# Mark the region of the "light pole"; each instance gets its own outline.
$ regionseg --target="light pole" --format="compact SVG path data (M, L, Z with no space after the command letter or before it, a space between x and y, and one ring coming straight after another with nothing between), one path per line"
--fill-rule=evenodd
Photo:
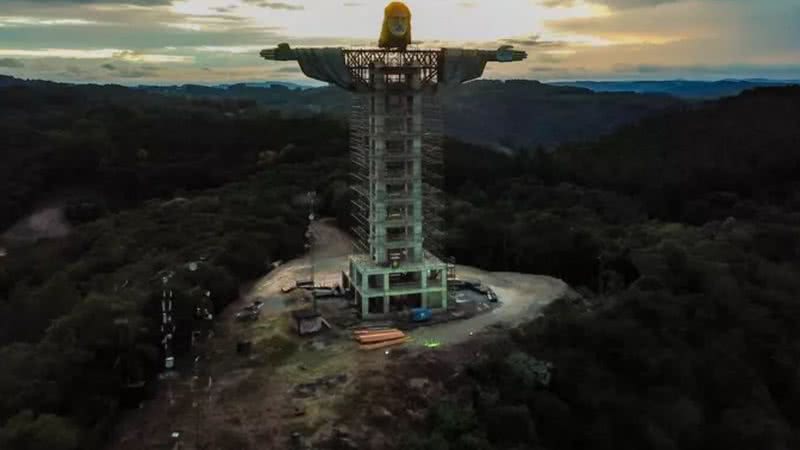
M318 311L317 304L315 277L315 270L314 265L315 261L314 254L314 234L313 225L315 218L314 210L316 197L316 193L313 191L307 192L307 196L309 203L309 222L308 229L306 233L308 252L309 250L310 264L311 290L312 300L312 305L314 313Z

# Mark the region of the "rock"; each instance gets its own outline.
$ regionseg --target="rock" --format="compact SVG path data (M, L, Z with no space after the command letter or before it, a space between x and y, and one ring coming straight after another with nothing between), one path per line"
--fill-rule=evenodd
M406 412L407 416L411 419L415 421L423 421L426 419L426 415L424 412L411 410L412 409L407 409Z
M358 450L359 446L349 437L341 437L335 439L334 448L338 450Z
M292 143L290 143L283 147L280 151L278 155L279 158L284 157L289 153L296 149L296 145Z
M369 448L382 449L388 447L387 437L383 434L375 431L369 440Z
M381 406L373 406L370 411L371 415L375 418L381 420L388 420L394 417L392 413L386 408Z
M286 417L300 417L305 415L305 408L303 404L299 402L293 402L290 404L289 411Z
M336 427L335 427L333 431L334 437L339 438L346 438L350 436L350 432L349 428L345 425L340 425Z
M333 375L319 380L318 383L324 385L325 387L330 389L335 387L338 385L346 383L348 378L347 374L340 374L336 375Z
M430 383L429 379L424 378L412 378L408 383L410 388L415 389L420 389L418 390L425 389Z
M313 383L306 383L295 386L293 390L293 395L297 397L305 398L314 396L316 392L317 388L317 384Z

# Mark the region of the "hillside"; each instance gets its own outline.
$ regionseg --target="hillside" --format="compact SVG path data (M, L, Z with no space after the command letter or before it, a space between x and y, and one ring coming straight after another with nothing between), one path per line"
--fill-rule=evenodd
M445 109L445 134L463 141L507 149L532 148L539 146L552 147L559 144L596 138L613 130L622 125L632 123L655 112L682 105L682 101L663 95L642 95L630 93L595 93L587 89L552 86L533 81L500 81L478 80L442 93L442 103ZM280 86L262 88L241 84L224 88L203 86L147 87L148 91L178 95L252 99L263 105L294 115L328 114L345 118L349 113L349 94L338 89L328 87L298 90Z
M517 80L513 81L476 81L445 93L443 100L447 134L464 141L491 146L499 145L514 149L532 149L539 146L551 148L564 143L591 140L615 130L620 126L636 122L657 112L682 105L682 101L663 95L642 95L627 93L595 93L585 89L552 86L533 81Z
M319 142L319 136L337 130L339 137L330 142L331 147L346 149L346 132L340 123L312 118L286 120L258 106L254 100L240 99L178 98L149 93L119 86L73 85L44 82L23 82L11 79L6 87L0 86L0 114L4 119L0 125L0 133L4 138L0 153L0 189L5 193L0 198L0 229L4 229L38 205L48 206L52 202L60 203L68 190L83 192L79 197L88 197L94 205L91 209L116 209L134 206L147 198L175 195L192 190L219 186L252 173L286 148L307 151L309 143Z
M797 197L800 134L800 88L785 87L752 90L738 96L660 113L593 142L507 155L453 140L446 141L447 252L460 263L494 271L546 274L565 280L581 294L555 302L542 317L514 330L499 330L460 349L472 361L465 367L452 367L433 350L390 361L407 367L358 380L360 393L377 409L386 400L391 420L352 424L349 430L395 437L386 444L396 449L679 449L780 450L800 447L800 367L797 299L800 295L800 201ZM340 227L347 226L347 131L344 122L320 118L288 119L265 111L256 101L164 96L124 88L34 83L2 88L3 135L12 137L2 151L5 210L28 214L30 204L77 187L101 198L99 208L72 208L67 236L15 244L0 256L0 445L10 449L89 450L104 448L121 414L157 393L160 277L171 271L179 329L188 330L198 301L218 314L237 297L240 286L303 252L307 189L318 191L320 215L337 216ZM445 366L453 375L435 398L422 397L428 414L411 414L387 401L388 394L406 400L409 379L394 379L396 389L384 396L385 380L417 371ZM544 385L536 375L537 360L552 363L552 380ZM367 438L357 446L343 447L341 442L321 443L316 448L370 448ZM191 339L184 330L174 345L181 357ZM343 408L336 422L346 423L352 412ZM231 424L236 433L254 433ZM488 97L493 84L482 83ZM313 432L314 423L297 429Z
M535 271L559 276L584 293L583 299L565 299L551 306L544 316L511 333L508 339L481 349L482 358L468 368L473 387L452 391L449 399L438 399L426 421L408 426L420 431L409 436L402 448L571 449L786 449L800 446L800 386L797 382L799 334L797 330L800 260L800 203L797 199L800 89L788 87L760 89L684 111L654 117L592 144L518 158L508 177L464 181L451 205L450 251L463 263L483 263L499 270ZM544 385L534 369L544 360L552 364L552 380Z
M751 90L738 96L707 103L697 108L673 112L650 118L594 143L564 147L556 155L574 180L581 183L608 188L647 199L648 210L657 216L700 224L719 215L715 208L727 205L732 209L742 197L756 203L797 201L798 171L800 167L797 150L800 145L800 86ZM736 216L747 215L751 208L739 203Z
M694 100L711 99L737 95L747 90L763 87L777 87L798 84L798 81L761 80L730 80L708 81L673 80L663 81L577 81L553 83L554 85L585 88L597 92L626 92L660 94L672 95L676 97Z

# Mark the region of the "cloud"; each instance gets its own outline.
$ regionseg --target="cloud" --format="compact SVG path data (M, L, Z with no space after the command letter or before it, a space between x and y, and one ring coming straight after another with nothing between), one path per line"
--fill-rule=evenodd
M4 49L0 48L0 56L10 56L28 58L52 58L75 59L107 59L111 58L126 61L156 63L190 63L194 61L194 56L144 53L138 51L122 49L62 49L52 48L31 50L23 49Z
M661 4L678 2L682 0L596 0L593 2L603 4L613 9L623 9L643 7L652 6L656 6ZM578 2L575 0L541 0L539 3L547 7L570 7L575 6Z
M160 69L158 67L149 65L134 66L130 65L122 65L107 63L100 65L100 67L111 73L112 76L118 78L150 78L155 77Z
M99 24L96 22L82 19L62 18L41 18L21 16L0 16L0 26L7 27L34 26L79 26L94 25Z
M540 35L532 35L527 37L509 38L500 40L501 43L505 44L518 46L525 47L558 47L563 45L563 42L541 40Z
M18 59L10 58L0 58L0 67L9 68L22 68L24 67L24 63Z
M779 64L771 65L745 64L695 64L689 65L627 64L618 64L613 67L614 73L632 75L656 75L662 77L686 77L712 79L727 78L748 78L755 77L792 78L800 76L800 64L791 64L783 65Z
M304 6L300 5L292 4L281 2L276 2L265 0L244 0L244 2L258 7L265 8L280 10L287 10L291 11L304 10Z
M142 6L160 6L172 4L174 0L15 0L19 3L46 4L79 4L77 5L86 4L118 4Z
M216 7L211 8L212 10L221 14L224 14L233 12L237 7L237 5L233 4L229 5Z
M760 76L799 78L800 54L800 11L795 0L598 0L408 0L418 6L416 38L427 47L460 47L492 49L504 44L525 48L531 56L523 63L490 65L487 77L545 77L549 79L592 78L635 78ZM170 83L238 82L305 79L296 66L267 65L257 56L260 49L288 41L294 46L373 46L384 2L371 0L0 0L0 58L19 60L25 66L13 69L19 76L67 81L102 81ZM337 14L352 16L341 21L324 20ZM146 64L159 64L158 70L143 68ZM573 8L545 8L543 4Z

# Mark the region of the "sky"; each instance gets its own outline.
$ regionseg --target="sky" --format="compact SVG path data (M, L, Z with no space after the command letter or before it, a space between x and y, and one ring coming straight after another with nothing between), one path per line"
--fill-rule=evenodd
M508 44L527 51L530 57L523 63L490 65L484 78L556 80L642 80L685 79L708 80L741 78L800 79L800 0L407 0L412 12L413 39L419 47L463 47L492 49ZM229 83L275 80L304 81L296 63L266 62L258 56L260 50L286 41L295 46L369 46L377 43L385 0L0 0L0 74L55 81L136 84Z

